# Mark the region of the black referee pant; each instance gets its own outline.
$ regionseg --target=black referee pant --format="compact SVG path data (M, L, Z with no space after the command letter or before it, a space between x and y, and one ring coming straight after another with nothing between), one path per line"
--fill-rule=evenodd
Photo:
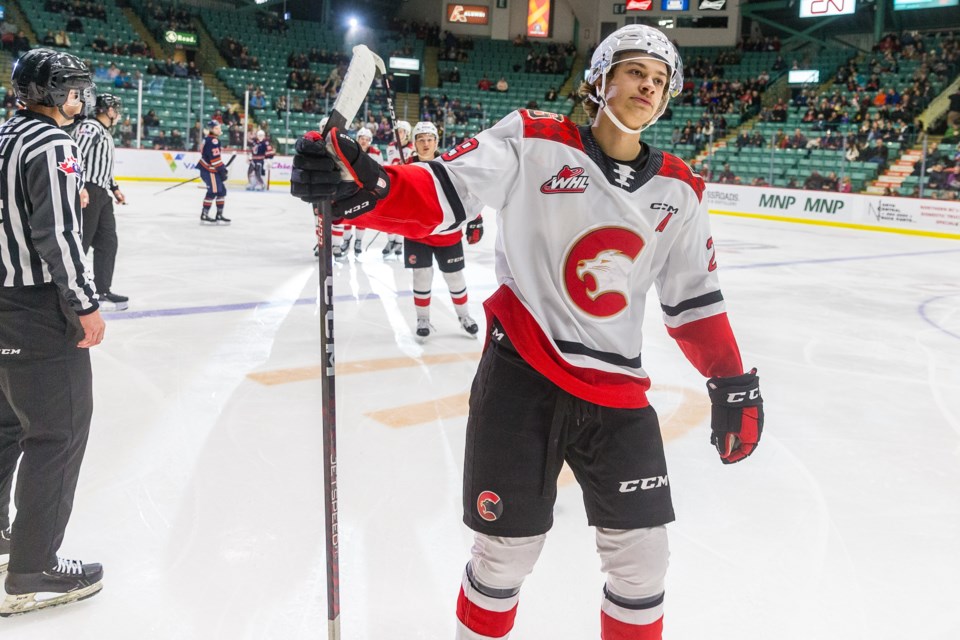
M36 573L57 565L57 555L69 520L92 417L92 375L89 350L75 347L83 334L79 321L54 284L31 287L0 288L0 529L10 526L10 491L18 458L22 455L16 485L17 519L13 522L9 571L15 573Z
M103 294L111 289L118 247L118 240L112 193L93 183L87 182L85 186L90 198L89 204L82 212L82 245L84 252L88 253L90 248L94 248L93 273L98 293Z

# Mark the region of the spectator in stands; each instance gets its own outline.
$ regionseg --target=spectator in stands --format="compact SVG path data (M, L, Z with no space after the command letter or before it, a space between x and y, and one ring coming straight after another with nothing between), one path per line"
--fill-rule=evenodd
M948 130L958 128L960 128L960 88L949 96L949 104L947 118L947 126Z
M72 47L72 42L68 34L64 30L60 30L55 34L54 38L54 42L55 46L59 47L68 48Z
M183 136L178 129L173 129L171 135L169 139L169 148L175 150L184 149L184 140Z
M766 179L762 176L755 176L751 182L751 186L770 186Z
M190 130L189 134L190 150L199 151L201 147L204 136L203 130L200 122L198 119Z
M547 102L554 102L557 100L558 94L557 90L552 87L545 93L544 100Z
M723 168L718 177L718 183L732 184L736 183L737 179L729 164L730 163L724 163Z
M745 147L751 146L750 141L750 135L746 129L741 130L736 139L736 146L738 151Z
M507 81L504 76L501 76L495 85L496 91L502 93L506 93L509 89L509 85Z
M804 182L803 188L805 189L818 191L822 189L824 180L817 170L813 170L808 178Z
M125 147L131 147L133 138L133 126L129 116L126 116L122 122L118 124L118 129L120 137L120 146Z
M490 91L492 84L485 74L478 82L477 88L482 91Z
M77 16L73 16L68 19L65 28L65 32L76 33L83 33L84 29L83 23Z
M166 150L170 148L164 132L161 128L154 137L153 140L153 148L160 150Z
M837 190L841 193L852 193L852 182L850 176L844 176L840 182Z
M796 128L794 134L788 138L786 144L787 148L804 149L807 147L808 140L803 134L800 128Z
M155 112L155 110L151 109L142 117L143 131L142 135L145 137L149 136L151 128L160 126L160 121Z
M879 169L882 170L887 164L889 157L889 149L881 138L874 139L874 145L864 152L866 162L873 162L877 164Z
M41 43L47 46L56 46L56 36L52 30L47 30L47 31L42 40Z
M831 171L823 180L821 186L822 190L829 191L838 191L839 187L839 179L837 176L835 171Z

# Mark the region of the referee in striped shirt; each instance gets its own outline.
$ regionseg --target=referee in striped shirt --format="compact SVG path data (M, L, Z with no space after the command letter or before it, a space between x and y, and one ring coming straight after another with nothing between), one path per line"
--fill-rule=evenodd
M89 349L103 341L105 327L81 245L79 192L84 182L76 144L62 129L94 101L92 77L86 66L74 55L41 48L26 52L14 64L11 81L22 109L0 126L0 529L9 530L9 563L5 583L6 598L0 604L0 617L84 599L100 591L103 567L57 556L71 512L93 411L92 374ZM21 453L17 484L16 521L10 522L10 490Z
M82 244L84 252L94 249L93 270L101 308L106 311L120 311L128 308L128 298L111 292L118 247L117 227L113 204L113 198L119 205L126 202L125 197L114 179L114 141L110 131L121 118L122 106L121 99L111 94L97 95L95 109L95 118L82 120L73 130L71 135L76 139L81 155L85 184L85 193L80 193L83 207L82 224Z

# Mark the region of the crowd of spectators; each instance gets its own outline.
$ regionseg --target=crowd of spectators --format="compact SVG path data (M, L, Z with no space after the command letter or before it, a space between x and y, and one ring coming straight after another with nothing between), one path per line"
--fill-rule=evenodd
M80 0L46 0L44 4L44 9L51 13L60 14L75 17L83 17L106 21L106 10L102 3L98 3L90 1L85 2ZM82 32L82 22L81 24L80 32Z
M219 49L221 53L231 67L243 69L259 70L261 67L258 57L251 55L248 47L232 37L225 37L221 39Z

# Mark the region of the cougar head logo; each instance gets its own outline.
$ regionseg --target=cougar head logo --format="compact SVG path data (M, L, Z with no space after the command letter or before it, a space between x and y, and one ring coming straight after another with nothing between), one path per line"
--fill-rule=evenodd
M590 259L583 259L578 262L575 275L586 285L586 294L592 301L605 293L619 293L625 296L628 290L627 283L627 276L633 265L633 260L618 249L608 249L599 252L596 256ZM592 284L586 280L587 276L591 276Z

